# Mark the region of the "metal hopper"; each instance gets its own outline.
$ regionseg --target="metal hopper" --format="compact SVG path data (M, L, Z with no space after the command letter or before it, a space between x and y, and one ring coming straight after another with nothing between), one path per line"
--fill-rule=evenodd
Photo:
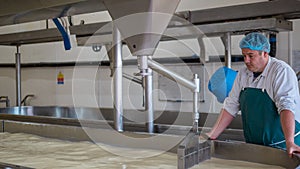
M125 1L109 0L105 0L104 3L114 21L114 25L118 28L121 34L129 48L132 54L136 56L141 56L143 55L152 56L159 41L163 33L167 27L177 7L180 0L129 0Z

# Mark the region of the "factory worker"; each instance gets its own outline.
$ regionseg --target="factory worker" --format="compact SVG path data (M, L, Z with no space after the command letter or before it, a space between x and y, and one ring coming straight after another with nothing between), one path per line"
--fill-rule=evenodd
M216 139L221 133L230 123L240 110L241 111L243 124L244 135L246 142L256 144L264 145L287 150L288 155L291 157L293 153L300 152L300 122L300 100L297 77L292 68L284 62L269 56L270 46L268 39L263 35L259 33L249 33L241 40L240 45L244 59L245 67L239 70L235 80L231 91L229 95L225 100L221 112L217 121L209 133L206 133L210 139Z

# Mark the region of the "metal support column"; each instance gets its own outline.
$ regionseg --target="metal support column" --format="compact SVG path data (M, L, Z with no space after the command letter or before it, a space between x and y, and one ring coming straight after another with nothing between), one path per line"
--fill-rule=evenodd
M145 86L144 90L145 96L145 110L147 113L146 121L147 127L149 133L153 133L154 131L154 120L153 101L153 86L152 69L148 67L148 61L151 60L147 57L149 56L138 56L137 60L138 62L138 68L140 69L140 73L137 74L140 75L143 77L144 86Z
M19 51L19 45L15 46L17 47L17 53L15 55L15 61L16 63L15 62L16 74L16 106L21 106L21 55Z
M116 130L120 132L124 131L123 130L123 112L122 93L122 44L121 35L117 27L113 26L113 48L112 50L114 59L113 60L114 69L113 82L113 87L114 95L113 93L114 107L114 125Z
M196 86L196 89L193 90L193 110L194 114L193 121L194 119L193 129L194 133L198 133L198 122L200 115L199 117L198 106L198 94L200 90L200 82L197 74L194 74L194 82Z
M288 32L288 63L292 68L293 66L293 45L292 41L293 41L292 33L290 32Z
M154 119L153 102L153 82L152 69L150 68L147 69L147 74L144 79L145 79L145 109L147 112L147 126L149 134L154 132Z
M228 33L225 33L225 35L222 39L223 42L225 47L225 66L229 68L231 68L231 36L230 32L226 32Z

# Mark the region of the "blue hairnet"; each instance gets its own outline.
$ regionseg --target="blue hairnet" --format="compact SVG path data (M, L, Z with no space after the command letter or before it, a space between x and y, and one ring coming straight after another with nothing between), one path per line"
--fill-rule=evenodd
M209 91L213 93L217 98L218 102L223 103L226 97L228 97L229 94L231 90L235 79L237 74L237 71L234 70L224 66L224 67L219 68L212 76L209 81L208 86Z
M240 44L239 44L241 49L246 48L250 48L248 49L252 50L264 51L268 53L270 52L270 44L267 38L263 35L259 33L257 33L253 32L255 33L250 33L245 36L240 42Z

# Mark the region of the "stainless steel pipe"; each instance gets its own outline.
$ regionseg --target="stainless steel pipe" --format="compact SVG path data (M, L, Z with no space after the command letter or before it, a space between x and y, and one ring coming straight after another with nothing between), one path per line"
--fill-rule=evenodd
M149 133L154 133L154 120L153 101L153 81L152 70L148 65L148 61L152 57L144 55L142 56L138 56L137 60L138 62L138 68L140 69L140 73L137 74L140 75L143 77L144 90L145 96L145 110L147 114L146 121L148 132Z
M17 45L17 53L15 55L15 60L16 64L15 62L16 74L16 106L21 106L21 55L19 51L19 45Z
M123 130L123 112L122 93L122 85L123 87L122 80L122 44L121 35L119 31L116 26L113 26L113 46L112 50L114 59L113 60L113 65L114 70L113 79L113 87L114 95L113 93L114 113L114 125L116 130L120 132L124 131Z
M145 79L145 108L147 112L147 125L148 133L154 133L154 118L153 101L153 82L152 69L150 68L147 69L147 74L144 79Z
M193 113L194 111L193 120L193 131L196 133L198 133L198 123L199 119L198 106L198 94L200 90L199 87L200 82L197 74L194 74L194 83L169 70L162 65L150 59L148 59L148 66L152 68L156 71L160 73L170 79L190 89L193 93Z
M198 110L198 94L200 90L199 84L200 86L200 81L197 74L194 74L194 82L197 87L196 90L193 91L193 108L194 116L193 118L194 122L193 127L193 131L196 133L198 133L198 123L199 123L198 121L200 116Z
M225 48L225 66L229 68L231 68L231 36L230 32L226 32L228 33L225 33L225 37L223 37L223 40L222 38Z
M193 91L196 90L197 90L197 85L192 82L171 71L166 68L162 65L158 63L153 60L149 59L148 61L148 65L154 70L159 73L176 82L188 88Z

